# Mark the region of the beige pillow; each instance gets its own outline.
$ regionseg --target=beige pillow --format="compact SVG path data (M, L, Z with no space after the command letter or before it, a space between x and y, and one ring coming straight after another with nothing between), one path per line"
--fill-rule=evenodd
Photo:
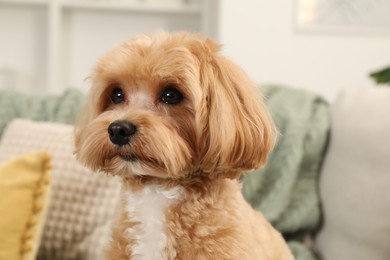
M114 213L118 199L120 186L118 179L100 174L91 172L80 165L74 158L72 151L72 140L73 126L46 122L37 122L18 119L9 124L2 137L0 144L0 163L18 155L37 150L46 150L51 155L53 167L52 172L52 190L47 217L43 230L42 240L38 255L39 259L101 259L101 251L109 237L110 221Z
M390 254L390 102L390 88L377 88L365 89L359 88L343 92L332 107L332 126L330 143L320 180L320 190L324 213L324 225L316 241L318 250L325 260L390 260Z

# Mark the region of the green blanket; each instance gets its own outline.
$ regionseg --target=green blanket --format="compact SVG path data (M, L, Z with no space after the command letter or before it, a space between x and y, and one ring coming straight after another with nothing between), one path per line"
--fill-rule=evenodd
M0 137L8 123L15 118L24 118L39 121L48 121L72 124L86 99L86 95L79 91L71 89L66 91L60 96L36 96L28 95L13 91L4 91L0 92Z
M319 224L320 212L317 182L320 166L327 141L330 122L328 105L324 100L315 95L302 90L273 86L269 86L262 89L272 116L279 131L278 143L271 155L267 164L263 169L254 171L245 175L243 179L243 192L245 197L254 208L262 212L269 221L289 239L293 241L289 244L297 260L304 260L315 259L314 255L301 243L297 242L307 237Z
M310 260L315 259L313 254L299 241L300 235L309 233L315 229L319 223L319 201L317 193L317 179L322 155L326 142L327 132L329 127L328 108L327 104L317 96L300 90L275 86L269 86L261 89L280 133L278 144L272 154L266 167L260 170L246 174L243 179L243 191L246 198L254 207L262 212L286 237L297 260ZM85 99L85 95L77 90L69 90L60 96L35 97L11 91L0 92L0 136L8 122L17 117L43 121L51 121L72 124Z

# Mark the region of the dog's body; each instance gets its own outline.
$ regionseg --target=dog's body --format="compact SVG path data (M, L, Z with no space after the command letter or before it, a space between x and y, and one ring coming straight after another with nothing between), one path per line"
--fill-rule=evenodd
M275 138L274 127L262 102L257 96L252 83L238 67L218 54L219 46L210 40L204 40L197 36L183 33L173 35L141 36L118 47L100 60L92 76L93 86L88 104L76 127L75 138L77 158L90 168L121 176L123 180L122 195L119 212L112 231L112 240L107 251L107 259L239 259L288 260L293 258L283 239L261 215L252 209L242 196L238 179L242 172L259 167L265 163L268 153L273 147Z
M173 186L173 188L162 188L158 185L150 184L135 192L125 184L122 203L119 218L113 230L113 238L108 254L108 259L242 259L287 260L292 258L281 236L268 223L261 214L253 210L243 199L238 181L226 179L208 183L204 186L200 183L187 187Z

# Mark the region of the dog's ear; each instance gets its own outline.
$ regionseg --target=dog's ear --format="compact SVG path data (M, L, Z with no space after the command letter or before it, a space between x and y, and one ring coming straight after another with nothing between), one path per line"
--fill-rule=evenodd
M77 116L74 125L74 153L78 158L80 155L79 153L80 149L82 136L82 132L81 130L90 122L93 112L93 108L90 104L89 106L90 100L87 100L87 104L85 105L84 106Z
M200 83L203 89L203 98L196 116L199 148L200 167L203 171L225 177L238 178L241 172L258 168L266 162L269 152L274 146L276 134L274 125L254 84L242 69L226 58L215 54L211 60L201 63L201 76Z
M101 95L101 91L99 91L99 86L96 87L93 85L86 101L86 103L83 107L79 114L77 115L74 126L74 152L77 156L77 154L80 148L80 139L82 138L81 133L82 133L81 129L82 129L92 121L101 111L98 110L102 108L101 107L99 97Z

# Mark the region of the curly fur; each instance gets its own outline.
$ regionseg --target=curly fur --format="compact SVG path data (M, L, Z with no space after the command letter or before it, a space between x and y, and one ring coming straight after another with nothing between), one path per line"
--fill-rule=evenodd
M112 241L107 251L107 259L148 259L145 252L139 249L142 242L161 251L152 259L264 259L287 260L293 258L283 239L262 216L248 205L241 195L239 177L245 171L260 167L266 162L268 154L275 144L275 129L261 98L257 95L253 83L239 67L219 54L220 46L210 39L204 39L199 36L185 33L171 34L161 33L157 35L142 35L119 46L100 59L91 75L92 87L88 102L77 123L75 133L76 156L84 164L94 170L122 176L123 186L121 206L112 231ZM137 132L125 146L119 147L111 143L107 131L109 124L117 120L125 120L137 126ZM158 99L166 86L174 86L184 95L184 100L176 105L167 105ZM180 189L173 199L162 199L164 205L158 213L149 214L157 217L139 217L156 208L154 203L148 203L150 192L156 196L164 196L168 191ZM127 97L123 103L115 104L109 99L113 89L120 87ZM157 234L155 241L150 241L150 235L146 240L147 226L153 222L162 234ZM126 156L136 159L125 160Z

